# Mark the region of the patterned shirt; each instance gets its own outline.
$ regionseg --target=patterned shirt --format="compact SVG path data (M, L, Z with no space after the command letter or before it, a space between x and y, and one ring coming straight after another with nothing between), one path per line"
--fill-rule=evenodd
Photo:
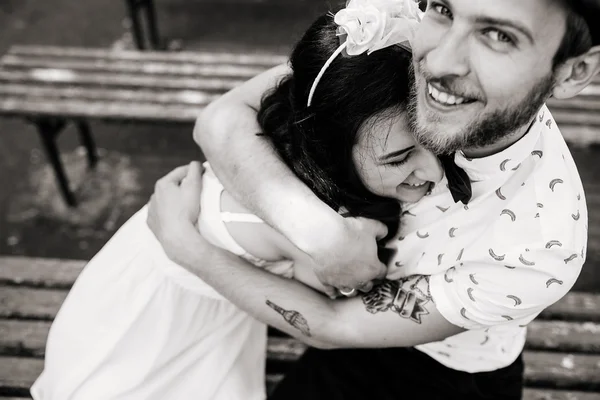
M416 347L448 367L469 372L490 371L510 365L519 355L525 343L526 325L544 309L564 296L574 284L585 260L587 237L587 211L583 188L577 169L567 146L548 109L544 105L526 135L506 150L485 158L468 159L461 153L455 154L455 162L467 172L472 182L473 197L469 204L454 203L445 179L418 203L405 205L399 234L395 243L398 250L388 273L388 279L397 279L415 274L430 275L430 293L422 293L417 305L433 301L440 312L449 322L469 330L439 342L421 345Z

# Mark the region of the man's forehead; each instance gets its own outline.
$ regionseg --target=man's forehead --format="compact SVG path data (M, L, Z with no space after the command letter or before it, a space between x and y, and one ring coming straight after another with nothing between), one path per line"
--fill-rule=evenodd
M557 0L440 0L439 2L448 6L456 17L461 17L466 18L475 23L481 21L497 20L505 22L511 22L527 30L534 38L541 31L548 27L548 23L553 23L556 18L559 14L561 9L557 4ZM429 2L434 3L435 1L430 0Z

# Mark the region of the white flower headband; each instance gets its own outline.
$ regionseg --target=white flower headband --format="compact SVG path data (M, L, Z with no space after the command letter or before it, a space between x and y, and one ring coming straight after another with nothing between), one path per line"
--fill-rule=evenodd
M307 103L308 108L311 104L316 87L326 70L337 56L345 50L348 55L353 56L366 52L371 53L389 46L398 44L410 50L410 45L417 27L422 18L423 13L419 8L417 0L349 0L345 8L337 12L334 17L334 22L339 25L337 34L342 42L338 48L329 58L319 72L310 90Z

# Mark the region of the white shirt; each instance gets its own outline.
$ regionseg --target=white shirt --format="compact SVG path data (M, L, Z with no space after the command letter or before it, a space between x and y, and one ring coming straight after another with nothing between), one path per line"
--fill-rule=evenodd
M433 301L440 312L449 322L469 330L442 341L416 347L448 367L469 372L490 371L510 365L519 355L525 343L526 325L544 309L564 296L576 281L585 260L587 237L587 211L583 188L576 166L565 142L548 109L544 106L526 135L506 150L488 157L470 160L461 153L455 155L455 162L467 172L472 181L473 197L467 206L453 201L445 179L434 188L430 194L417 203L404 206L399 238L395 242L398 251L388 273L388 279L397 279L415 274L430 275L430 294L420 302Z

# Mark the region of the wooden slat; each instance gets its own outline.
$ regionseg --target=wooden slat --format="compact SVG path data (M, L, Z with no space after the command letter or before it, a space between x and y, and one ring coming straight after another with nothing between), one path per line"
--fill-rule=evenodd
M149 121L186 122L194 122L203 107L196 105L174 104L162 104L138 103L134 104L126 101L84 101L60 99L51 102L43 99L17 98L0 98L0 109L5 115L22 116L45 116L79 118L89 118L99 120L126 120Z
M282 54L248 53L231 53L199 52L167 52L137 51L98 49L94 49L71 47L41 46L21 46L17 45L10 48L8 54L23 56L52 57L57 57L61 58L68 57L87 59L88 58L102 58L128 60L139 60L140 62L151 61L195 63L209 64L222 63L232 63L242 65L259 65L268 66L281 64L287 62L288 57Z
M580 112L574 112L571 110L556 109L552 111L552 114L559 126L562 124L600 126L600 113L596 112L588 112L584 113Z
M117 75L104 73L77 72L65 70L57 70L43 69L24 71L8 71L0 69L0 80L3 84L14 83L25 83L39 85L48 85L53 87L70 85L109 87L138 88L145 88L153 90L169 89L214 91L222 93L241 85L245 80L226 78L206 78L164 77L160 79L150 76L130 74Z
M600 355L574 354L555 353L545 352L529 352L525 351L523 356L525 365L525 379L526 385L555 387L560 388L573 389L600 390Z
M146 89L96 88L77 86L57 87L20 84L4 84L0 86L0 96L5 97L12 96L50 101L57 99L76 99L83 102L88 101L108 101L129 102L134 108L137 103L177 104L188 105L200 105L205 106L220 95L196 90L150 90Z
M0 317L7 318L41 319L46 320L52 320L56 315L67 294L65 290L41 289L32 289L16 287L2 287L0 291Z
M11 389L11 391L20 391L19 395L21 395L28 391L30 387L41 372L43 368L43 360L31 358L5 357L0 357L0 390L5 391L7 389Z
M568 100L560 100L550 99L547 103L548 107L553 113L557 110L572 110L572 111L584 113L592 111L600 111L600 97L596 96L592 97L579 96Z
M600 324L591 322L539 321L535 320L528 325L527 338L527 348L541 350L541 349L568 352L575 352L600 353Z
M523 395L523 400L600 400L600 393L579 392L567 391L544 389L537 389L525 388Z
M545 309L540 315L542 319L552 319L586 321L600 322L600 295L596 294L576 292L570 292L556 303Z
M28 390L31 385L43 369L43 361L39 359L8 357L0 357L0 388L5 389L9 388L24 391ZM597 400L600 394L596 393L567 392L554 390L526 389L523 399L530 400ZM270 390L282 379L282 375L277 374L267 376L267 384Z
M34 258L15 256L5 256L0 258L0 284L21 285L32 287L70 288L86 263L86 261L80 260L68 260L44 258Z
M0 68L7 69L25 70L38 68L71 70L76 71L85 71L106 72L115 74L128 73L152 75L199 76L213 77L218 76L226 76L241 79L249 79L265 71L265 67L242 66L231 64L205 64L163 63L148 61L144 63L133 61L98 59L84 60L36 58L29 58L11 55L6 55L0 59Z

